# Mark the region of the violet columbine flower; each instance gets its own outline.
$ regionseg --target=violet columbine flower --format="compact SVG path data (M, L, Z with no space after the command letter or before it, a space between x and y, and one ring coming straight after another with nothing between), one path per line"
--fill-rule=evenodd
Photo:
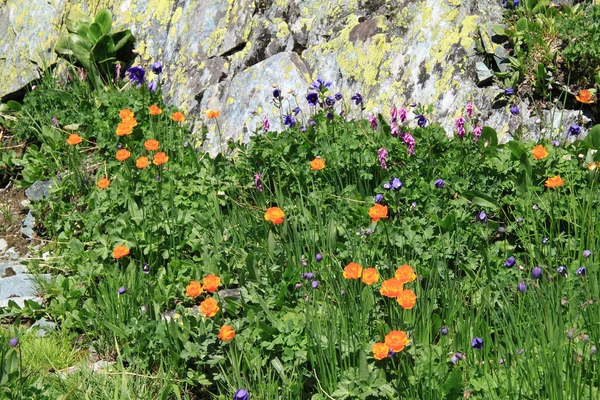
M263 190L262 178L262 174L258 173L255 173L254 178L254 182L259 192L262 192Z
M465 357L460 353L459 352L455 353L455 355L457 358L457 359L461 360Z
M391 190L392 187L390 183L385 183L383 186L384 189L387 190Z
M455 355L453 355L450 360L453 364L457 364L459 360L459 358Z
M153 73L157 74L161 74L163 69L163 66L161 62L157 61L151 65L151 69Z
M427 120L425 116L423 114L419 114L417 117L418 121L417 122L419 127L423 128L427 124Z
M279 99L281 96L281 91L277 88L275 88L272 93L274 98L277 99Z
M380 167L385 170L388 168L386 163L388 154L387 150L383 147L378 150L378 158L380 163Z
M130 81L136 82L138 87L142 85L144 81L145 74L145 70L141 67L137 66L135 66L128 69L127 69L126 73L129 74Z
M481 212L477 214L476 219L478 222L482 222L482 223L487 221L487 214L485 212L481 211Z
M125 294L127 292L127 288L123 287L120 287L118 290L118 294L121 295Z
M582 254L584 258L585 257L588 257L593 253L589 250L584 250Z
M374 199L374 202L378 204L379 204L384 200L384 196L381 194L377 194Z
M323 260L323 258L322 254L318 253L317 253L315 257L316 262L319 263Z
M455 126L457 130L457 134L461 140L462 139L466 133L466 131L464 127L466 121L464 117L465 116L460 116L455 122Z
M441 189L445 187L445 181L443 179L439 178L434 181L434 186L439 189Z
M249 394L246 390L242 389L239 389L235 394L233 400L248 400L249 398Z
M59 126L59 123L56 117L53 117L52 120L53 123L56 128L60 127Z
M584 277L586 274L586 269L585 267L581 267L576 270L576 275L579 276Z
M263 121L263 130L264 132L268 132L270 128L270 124L268 116L265 116L264 120Z
M351 101L352 99L355 103L355 105L361 105L363 101L361 94L357 93L355 95L351 97Z
M343 98L342 94L339 92L337 92L334 97L336 97L334 98L338 101L341 101Z
M183 142L183 147L186 148L188 147L189 143L186 141Z
M416 202L412 202L411 204L411 208L413 208L413 209L417 207L417 203Z
M319 100L318 93L314 92L310 92L306 97L307 101L310 106L316 106L318 103L318 98Z
M566 267L564 266L560 266L555 270L563 277L567 277L568 272Z
M519 115L520 112L518 106L514 105L510 108L510 113L515 116Z
M308 121L308 123L309 125L314 127L315 125L316 127L316 123L315 121L311 119L311 120Z
M307 128L305 125L302 125L300 128L300 129L302 132L306 132Z
M466 114L470 117L472 117L473 111L473 106L472 102L468 102L466 106Z
M541 278L543 272L542 268L538 267L534 267L531 273L532 278L537 279Z
M370 114L368 118L370 124L373 130L376 130L378 126L377 120L375 115L374 114Z
M313 280L315 276L314 273L310 272L306 273L304 273L302 277L306 279L307 280Z
M313 289L315 289L319 286L319 282L317 281L312 281L311 286L312 284Z
M568 131L570 136L578 136L581 132L581 128L579 125L575 124L574 124L570 126Z
M526 284L522 281L518 283L517 287L518 291L522 293L522 294L526 293L527 289L527 288Z
M477 142L482 133L482 127L478 125L474 128L472 134L473 132L473 139L476 143Z
M154 81L152 81L148 83L147 87L150 92L154 93L157 89L157 83Z
M448 331L446 327L444 326L442 326L440 330L440 332L442 336L446 336L448 333Z
M333 118L333 113L329 112L326 113L326 118L330 120L334 119Z
M552 143L553 146L556 147L560 147L560 141L558 140L553 140Z
M14 337L9 340L9 345L12 347L16 347L19 343L19 339L16 337Z
M299 107L296 107L291 111L295 114L293 115L298 115L300 112L301 111Z
M394 122L396 122L398 115L398 109L394 106L392 106L390 110L391 121Z
M402 123L405 123L407 120L407 110L403 107L398 110L398 117Z
M516 262L516 258L513 256L509 256L505 262L504 265L505 267L510 268L514 266Z
M290 128L294 127L296 122L292 115L287 115L285 116L284 117L284 125L288 126Z
M479 337L475 337L472 341L472 343L471 345L473 349L480 350L483 348L483 339Z
M312 83L311 87L316 90L322 91L326 91L326 89L329 89L332 84L331 80L326 82L322 80L324 79L319 78L318 77L316 81Z
M144 263L142 267L142 272L147 275L150 273L150 265L148 263Z
M507 88L504 90L504 94L507 95L514 95L515 93L515 92L514 88Z
M524 222L524 218L520 217L517 219L518 224L519 223L523 223Z
M327 96L325 99L325 103L327 107L332 107L334 106L336 101L334 97L332 96Z
M501 226L501 227L498 228L498 232L500 233L504 233L505 232L505 228Z
M399 178L393 178L391 182L391 185L394 190L400 190L403 186L403 184Z
M414 139L411 134L407 132L402 136L403 140L407 146L407 149L410 156L414 156L415 154L415 143Z

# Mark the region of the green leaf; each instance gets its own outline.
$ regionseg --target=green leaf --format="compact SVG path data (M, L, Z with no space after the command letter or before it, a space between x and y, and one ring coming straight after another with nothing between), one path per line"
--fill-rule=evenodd
M103 35L102 28L99 24L95 23L94 23L89 27L88 34L88 38L92 43L96 43Z
M102 35L108 35L111 29L112 25L112 15L109 9L104 8L97 13L94 23L99 25L101 27L101 31Z
M593 149L600 150L600 124L597 124L590 130L585 140L586 143L590 145Z
M13 100L9 100L5 105L6 105L7 111L19 112L22 108L21 104Z
M462 389L462 373L460 368L454 368L453 370L447 378L444 387L444 392L448 399L455 399L459 398L462 394L463 390Z
M490 144L488 145L497 146L498 144L498 137L497 133L493 128L486 126L482 128L482 132L481 139L488 142Z
M483 207L488 207L494 209L494 210L499 208L498 204L494 198L484 193L477 191L467 191L462 193L462 195L474 204L479 205Z
M105 35L100 38L92 50L92 54L94 59L97 63L102 63L108 60L114 59L115 52L115 48L113 40L110 36Z
M508 141L507 145L509 149L514 156L516 158L520 159L525 149L518 141L513 140L509 142Z

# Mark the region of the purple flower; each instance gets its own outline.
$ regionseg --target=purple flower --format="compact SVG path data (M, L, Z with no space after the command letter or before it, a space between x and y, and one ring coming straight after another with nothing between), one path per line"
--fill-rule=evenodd
M524 221L525 220L521 217L520 216L517 220L518 223L523 223Z
M385 183L383 186L384 189L386 190L390 190L391 188L391 184L389 183Z
M186 148L187 148L189 144L187 143L189 142L185 141L183 143L183 147Z
M501 226L501 227L498 228L498 232L500 233L504 233L505 232L505 228Z
M458 356L457 358L456 355L453 355L450 360L453 364L457 364L457 363L459 360Z
M506 261L505 260L504 266L510 268L514 266L516 262L516 258L513 256L509 256Z
M423 128L427 124L427 120L425 116L423 114L419 114L417 117L418 121L417 122L419 127Z
M330 96L327 96L325 99L325 103L327 107L332 107L334 106L336 101L334 97Z
M392 358L396 353L396 352L390 349L388 353L388 358Z
M264 120L263 121L263 130L264 132L268 132L270 128L270 124L268 116L265 116Z
M471 345L473 349L480 350L483 348L483 339L479 337L475 337L472 341L472 343Z
M316 262L319 263L323 260L323 258L322 254L318 253L317 253L315 257Z
M363 101L361 94L357 93L355 95L351 97L351 101L352 99L355 103L355 105L361 105Z
M316 127L316 123L315 121L311 119L311 120L308 121L308 123L309 125L314 127L315 125Z
M318 93L314 92L310 92L306 97L307 101L310 106L316 106L318 103Z
M118 290L118 294L121 295L125 294L127 291L128 290L124 287L120 287Z
M534 267L531 273L532 278L537 279L541 278L543 272L542 268L538 267Z
M52 120L53 123L56 128L60 127L59 126L59 123L56 117L53 117Z
M394 190L399 190L403 187L403 183L401 182L399 178L393 178L391 182L391 185Z
M401 108L400 108L398 112L398 116L401 122L404 123L407 121L407 110L403 107Z
M513 105L510 109L510 113L515 116L519 115L520 112L518 107L515 105Z
M387 150L383 147L381 147L378 151L378 158L380 163L380 167L385 170L388 168L386 163L388 154Z
M259 192L262 192L263 190L262 178L262 174L258 173L255 173L254 178L254 182Z
M249 398L249 394L246 390L242 389L239 389L235 394L233 400L248 400Z
M316 90L323 91L329 88L332 84L332 82L328 81L326 82L321 79L322 78L317 78L317 80L316 81L312 83L311 87Z
M560 266L555 270L563 277L567 277L568 272L565 266Z
M284 125L288 126L290 128L294 127L296 123L295 119L291 115L287 115L285 116L284 117Z
M482 127L478 125L474 128L472 134L473 132L473 139L476 143L477 142L482 133Z
M277 88L275 88L272 93L274 98L277 99L279 99L281 95L281 91Z
M155 92L157 89L157 83L154 81L152 81L148 83L147 87L150 92Z
M524 348L523 350L522 348L518 350L517 353L518 355L522 355L524 352Z
M514 88L507 88L504 90L504 94L507 95L514 95L515 93L515 92Z
M393 138L397 138L399 133L399 128L396 122L394 120L391 125L391 135Z
M9 340L9 345L12 347L16 347L19 343L19 339L16 337L14 337Z
M120 63L117 63L115 67L116 79L119 80L121 76L121 69L122 67Z
M555 147L559 147L560 145L560 141L558 140L554 140L553 139L552 144Z
M439 178L434 181L434 186L439 189L441 189L445 187L445 181L443 179Z
M333 114L331 112L327 112L326 114L326 118L330 120L334 119L333 118Z
M343 97L341 93L339 92L338 91L335 95L335 99L338 101L341 101Z
M309 280L313 280L315 276L314 273L310 272L306 273L303 273L302 276L304 279Z
M407 132L408 133L404 133L403 140L407 146L407 149L410 156L414 156L415 152L415 143L414 139L411 134Z
M458 358L456 359L462 360L464 357L462 354L457 352L456 354L455 352L455 356Z
M161 181L161 179L160 175L157 175L155 179L157 180L155 181Z
M156 74L161 74L163 69L163 66L161 62L157 61L151 65L151 70Z
M578 136L581 132L581 128L579 125L575 124L574 124L570 126L568 131L570 136Z
M374 199L374 202L378 204L379 204L384 200L384 196L381 194L377 194Z
M306 125L302 125L300 128L300 129L302 132L306 132L307 128Z
M147 307L144 305L143 305L140 307L140 311L143 312L147 311Z
M416 208L417 207L417 203L416 202L412 202L411 204L411 208Z
M522 281L518 283L517 288L522 294L526 293L527 289L527 288L526 284Z
M472 102L468 102L466 108L466 114L470 117L472 117L473 111L473 106Z
M533 203L532 208L534 211L538 211L539 210L539 206L536 204L534 204Z
M301 111L299 107L296 107L291 111L295 114L293 115L298 115L300 112Z
M455 122L455 126L457 130L457 133L460 139L464 139L463 138L466 132L464 125L466 121L464 117L465 116L460 116Z
M588 257L593 253L589 250L584 250L582 254L584 258L585 257Z
M145 74L145 70L141 67L137 66L135 66L128 69L127 69L126 73L129 74L130 81L136 82L138 87L141 86L144 81Z
M446 327L444 326L442 326L440 330L440 332L442 336L446 336L448 333L448 331Z
M478 222L482 222L482 223L487 221L487 214L485 212L481 211L481 212L477 214L476 219Z
M148 275L150 272L150 265L146 263L144 263L142 267L142 270L144 274Z
M373 130L376 130L378 126L377 120L375 115L374 114L370 114L368 118L370 124Z
M576 270L576 275L579 276L584 277L586 274L586 269L585 267L581 267Z
M398 109L394 106L392 106L390 110L391 121L394 122L396 122L398 115Z
M317 281L312 281L311 286L312 284L313 289L315 289L319 286L319 282Z

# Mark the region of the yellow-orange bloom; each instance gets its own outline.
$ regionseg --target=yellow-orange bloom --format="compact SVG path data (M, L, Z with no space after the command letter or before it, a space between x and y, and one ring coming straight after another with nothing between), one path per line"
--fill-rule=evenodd
M159 115L162 113L162 109L161 109L156 105L154 104L149 107L149 114L152 115Z
M416 279L416 275L413 270L413 269L410 265L406 264L404 264L397 269L395 273L395 278L397 279L403 284L413 281Z
M562 186L565 182L559 175L546 179L545 186L549 188L554 188Z
M380 204L375 204L374 206L370 208L369 213L370 218L371 216L372 222L376 222L383 218L388 218L388 207Z
M127 109L122 109L119 114L120 118L123 119L134 118L134 114L131 110Z
M205 317L210 318L214 317L217 313L219 311L219 307L217 301L212 298L206 298L200 305L200 310L203 314Z
M264 217L264 219L273 223L274 224L282 224L284 220L285 214L279 207L271 207L266 210Z
M69 138L67 139L67 143L72 146L75 145L80 144L82 140L80 136L77 134L70 134Z
M321 170L325 168L325 162L322 158L318 157L316 157L316 158L312 160L310 164L311 166L311 170Z
M175 112L171 117L175 122L183 122L185 121L185 117L184 114L178 111L179 112Z
M585 89L580 91L578 95L576 95L576 99L580 102L586 104L590 104L595 102L592 98L592 94L590 90Z
M169 159L169 157L163 152L159 152L155 154L153 158L153 164L157 165L161 165L166 163Z
M116 159L121 162L122 162L129 158L131 154L127 149L121 149L117 151L116 155Z
M360 264L354 263L349 263L345 268L343 274L344 278L349 279L347 280L354 279L358 279L361 277L362 271L362 267Z
M380 292L383 296L396 298L403 290L403 283L399 279L395 278L391 278L386 280L382 282L382 286L381 287Z
M97 183L97 187L101 189L105 189L109 186L110 182L110 181L108 178L104 177L105 178L101 178Z
M388 357L390 348L384 343L379 342L375 344L374 344L372 348L372 351L375 359L380 360L381 360Z
M113 256L115 259L119 259L129 255L130 251L125 245L117 245L113 250Z
M147 151L155 151L159 150L160 146L159 141L152 139L150 139L145 141L144 146Z
M408 338L407 334L403 331L396 330L392 330L385 338L385 343L392 351L397 352L401 352L410 341Z
M203 292L203 288L200 283L201 282L195 281L191 281L189 285L186 286L186 296L191 297L195 297L199 295Z
M542 146L541 144L536 146L532 149L532 153L535 160L539 160L547 157L549 154L543 145Z
M417 297L413 291L408 289L405 289L398 295L397 300L398 304L404 308L405 309L412 309L414 306L416 302Z
M218 110L207 110L206 114L208 119L212 119L217 118L220 116L220 111Z
M380 277L380 276L375 268L367 268L362 271L362 282L368 285L371 285L379 281Z
M139 169L143 169L149 166L149 161L148 157L144 156L140 156L136 161L136 167Z
M223 341L229 342L230 341L234 338L236 333L230 325L225 325L220 328L220 331L217 337Z
M220 284L220 278L215 275L211 274L203 278L203 285L205 290L211 293L214 293L218 288Z
M116 133L119 136L123 136L131 134L133 131L133 124L132 124L127 121L123 121L117 126Z

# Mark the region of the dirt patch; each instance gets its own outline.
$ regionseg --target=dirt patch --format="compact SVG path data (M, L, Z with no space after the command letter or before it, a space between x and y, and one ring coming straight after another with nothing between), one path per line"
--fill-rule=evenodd
M28 252L29 243L20 232L21 225L29 210L21 204L26 198L24 190L20 188L16 188L11 181L6 188L0 189L0 237L6 240L8 244L8 248L13 247L23 256Z

